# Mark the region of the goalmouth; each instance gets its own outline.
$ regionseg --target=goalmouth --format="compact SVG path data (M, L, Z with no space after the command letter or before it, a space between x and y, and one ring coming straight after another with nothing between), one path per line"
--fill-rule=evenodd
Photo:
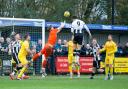
M16 18L6 18L0 17L0 38L3 37L5 42L8 39L6 38L10 38L11 33L14 32L19 33L23 36L28 33L30 34L31 38L30 46L31 48L37 46L38 44L38 40L42 40L42 47L40 48L44 47L45 43L45 20L43 19L32 19ZM10 66L11 68L11 63L8 62L11 60L10 57L7 56L9 55L8 52L4 53L3 51L0 55L0 59L3 61L2 64L4 66ZM1 69L3 70L3 73L7 71L7 69L8 69L10 68ZM36 67L40 69L36 69L39 73L41 69L38 67L40 66ZM10 71L9 69L8 72Z

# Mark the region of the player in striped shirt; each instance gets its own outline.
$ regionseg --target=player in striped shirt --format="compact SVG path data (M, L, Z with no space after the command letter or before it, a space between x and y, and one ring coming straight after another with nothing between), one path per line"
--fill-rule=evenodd
M13 80L14 80L14 75L18 73L17 72L22 68L21 62L19 61L18 54L20 50L21 46L23 42L21 40L21 35L19 33L15 33L14 36L14 40L11 44L11 50L12 58L16 65L16 67L10 75L10 79ZM29 78L29 76L23 74L22 78L25 79Z
M18 58L18 54L21 47L21 45L22 43L20 34L16 33L14 36L14 40L11 45L11 49L12 57L13 61L16 63L16 67L10 75L10 79L14 80L12 79L14 79L14 75L18 72L17 71L21 69L22 67L20 64L20 62Z
M93 79L95 74L97 73L95 72L104 72L102 71L104 70L100 69L100 65L101 59L99 54L97 55L98 52L100 48L99 44L97 43L97 39L95 38L94 37L92 41L92 45L93 59L93 68L92 73L90 77L90 79Z

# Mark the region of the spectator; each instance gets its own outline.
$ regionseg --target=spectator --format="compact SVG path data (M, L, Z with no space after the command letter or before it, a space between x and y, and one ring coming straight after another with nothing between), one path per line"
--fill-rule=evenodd
M2 37L0 37L0 50L2 47Z
M6 49L11 56L11 49L10 51L11 47L11 40L8 36L8 38L6 38L6 41L7 49Z
M1 40L0 39L1 45L1 51L3 52L7 52L8 48L8 46L7 41L6 43L3 37L0 38Z
M58 39L58 41L56 45L55 46L55 54L58 55L62 55L62 43L61 39Z
M37 53L36 52L36 45L33 45L31 49L33 54Z
M7 38L6 39L7 44L10 44L11 40L9 37Z
M67 40L64 40L63 43L62 47L62 51L63 55L67 55L68 53Z
M37 61L34 62L35 70L36 75L37 74L41 73L41 68L42 60L42 56L40 56ZM42 40L40 39L38 39L38 42L36 46L36 51L37 53L41 51L40 50L42 49Z
M0 59L3 59L3 55L4 47L3 46L4 42L4 38L2 37L0 37Z
M39 38L36 49L38 53L42 48L42 40L40 39Z
M106 53L105 51L100 54L101 58L101 59L104 63L105 59ZM103 48L104 48L105 45L104 44L100 47Z
M9 47L8 47L11 41L8 37L6 40L6 42L3 37L0 38L1 40L0 39L1 46L0 53L1 57L0 55L1 59L10 59L11 58L8 54L7 56L9 49ZM6 55L6 56L5 57L5 55Z
M81 54L82 56L86 56L86 44L84 44L81 48Z
M92 56L92 49L89 43L88 45L87 43L86 48L86 55L88 56Z
M120 57L123 56L123 48L121 44L118 44L118 50L116 54L116 56Z
M123 48L124 54L124 56L128 56L128 41L125 45L124 50Z

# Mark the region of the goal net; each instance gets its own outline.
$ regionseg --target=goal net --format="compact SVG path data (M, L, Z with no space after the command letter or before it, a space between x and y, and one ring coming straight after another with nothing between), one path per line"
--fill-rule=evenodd
M31 48L35 48L37 52L38 51L39 51L45 43L45 20L43 19L29 19L13 18L0 18L0 66L1 74L8 74L11 70L12 63L11 62L12 58L10 54L9 53L9 45L12 39L9 37L11 36L13 32L18 33L20 33L22 37L26 34L30 34L31 38L30 46ZM34 66L35 71L33 72L37 73L41 73L40 72L42 57L40 57L39 60L38 60L33 64ZM30 71L34 69L33 68L32 66L29 70L30 74L32 71Z

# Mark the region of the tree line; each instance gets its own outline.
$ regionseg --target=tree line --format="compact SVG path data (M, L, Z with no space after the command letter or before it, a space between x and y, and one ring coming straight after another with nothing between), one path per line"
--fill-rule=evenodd
M69 11L71 12L71 15L75 15L86 22L87 23L104 24L111 24L112 14L111 16L112 6L112 0L0 0L0 17L9 17L22 18L45 19L49 21L62 21L66 19L66 20L70 22L70 18L65 18L63 15L64 11L68 10ZM115 24L122 25L127 25L128 23L128 4L127 0L115 0L115 13L114 11L115 17Z

